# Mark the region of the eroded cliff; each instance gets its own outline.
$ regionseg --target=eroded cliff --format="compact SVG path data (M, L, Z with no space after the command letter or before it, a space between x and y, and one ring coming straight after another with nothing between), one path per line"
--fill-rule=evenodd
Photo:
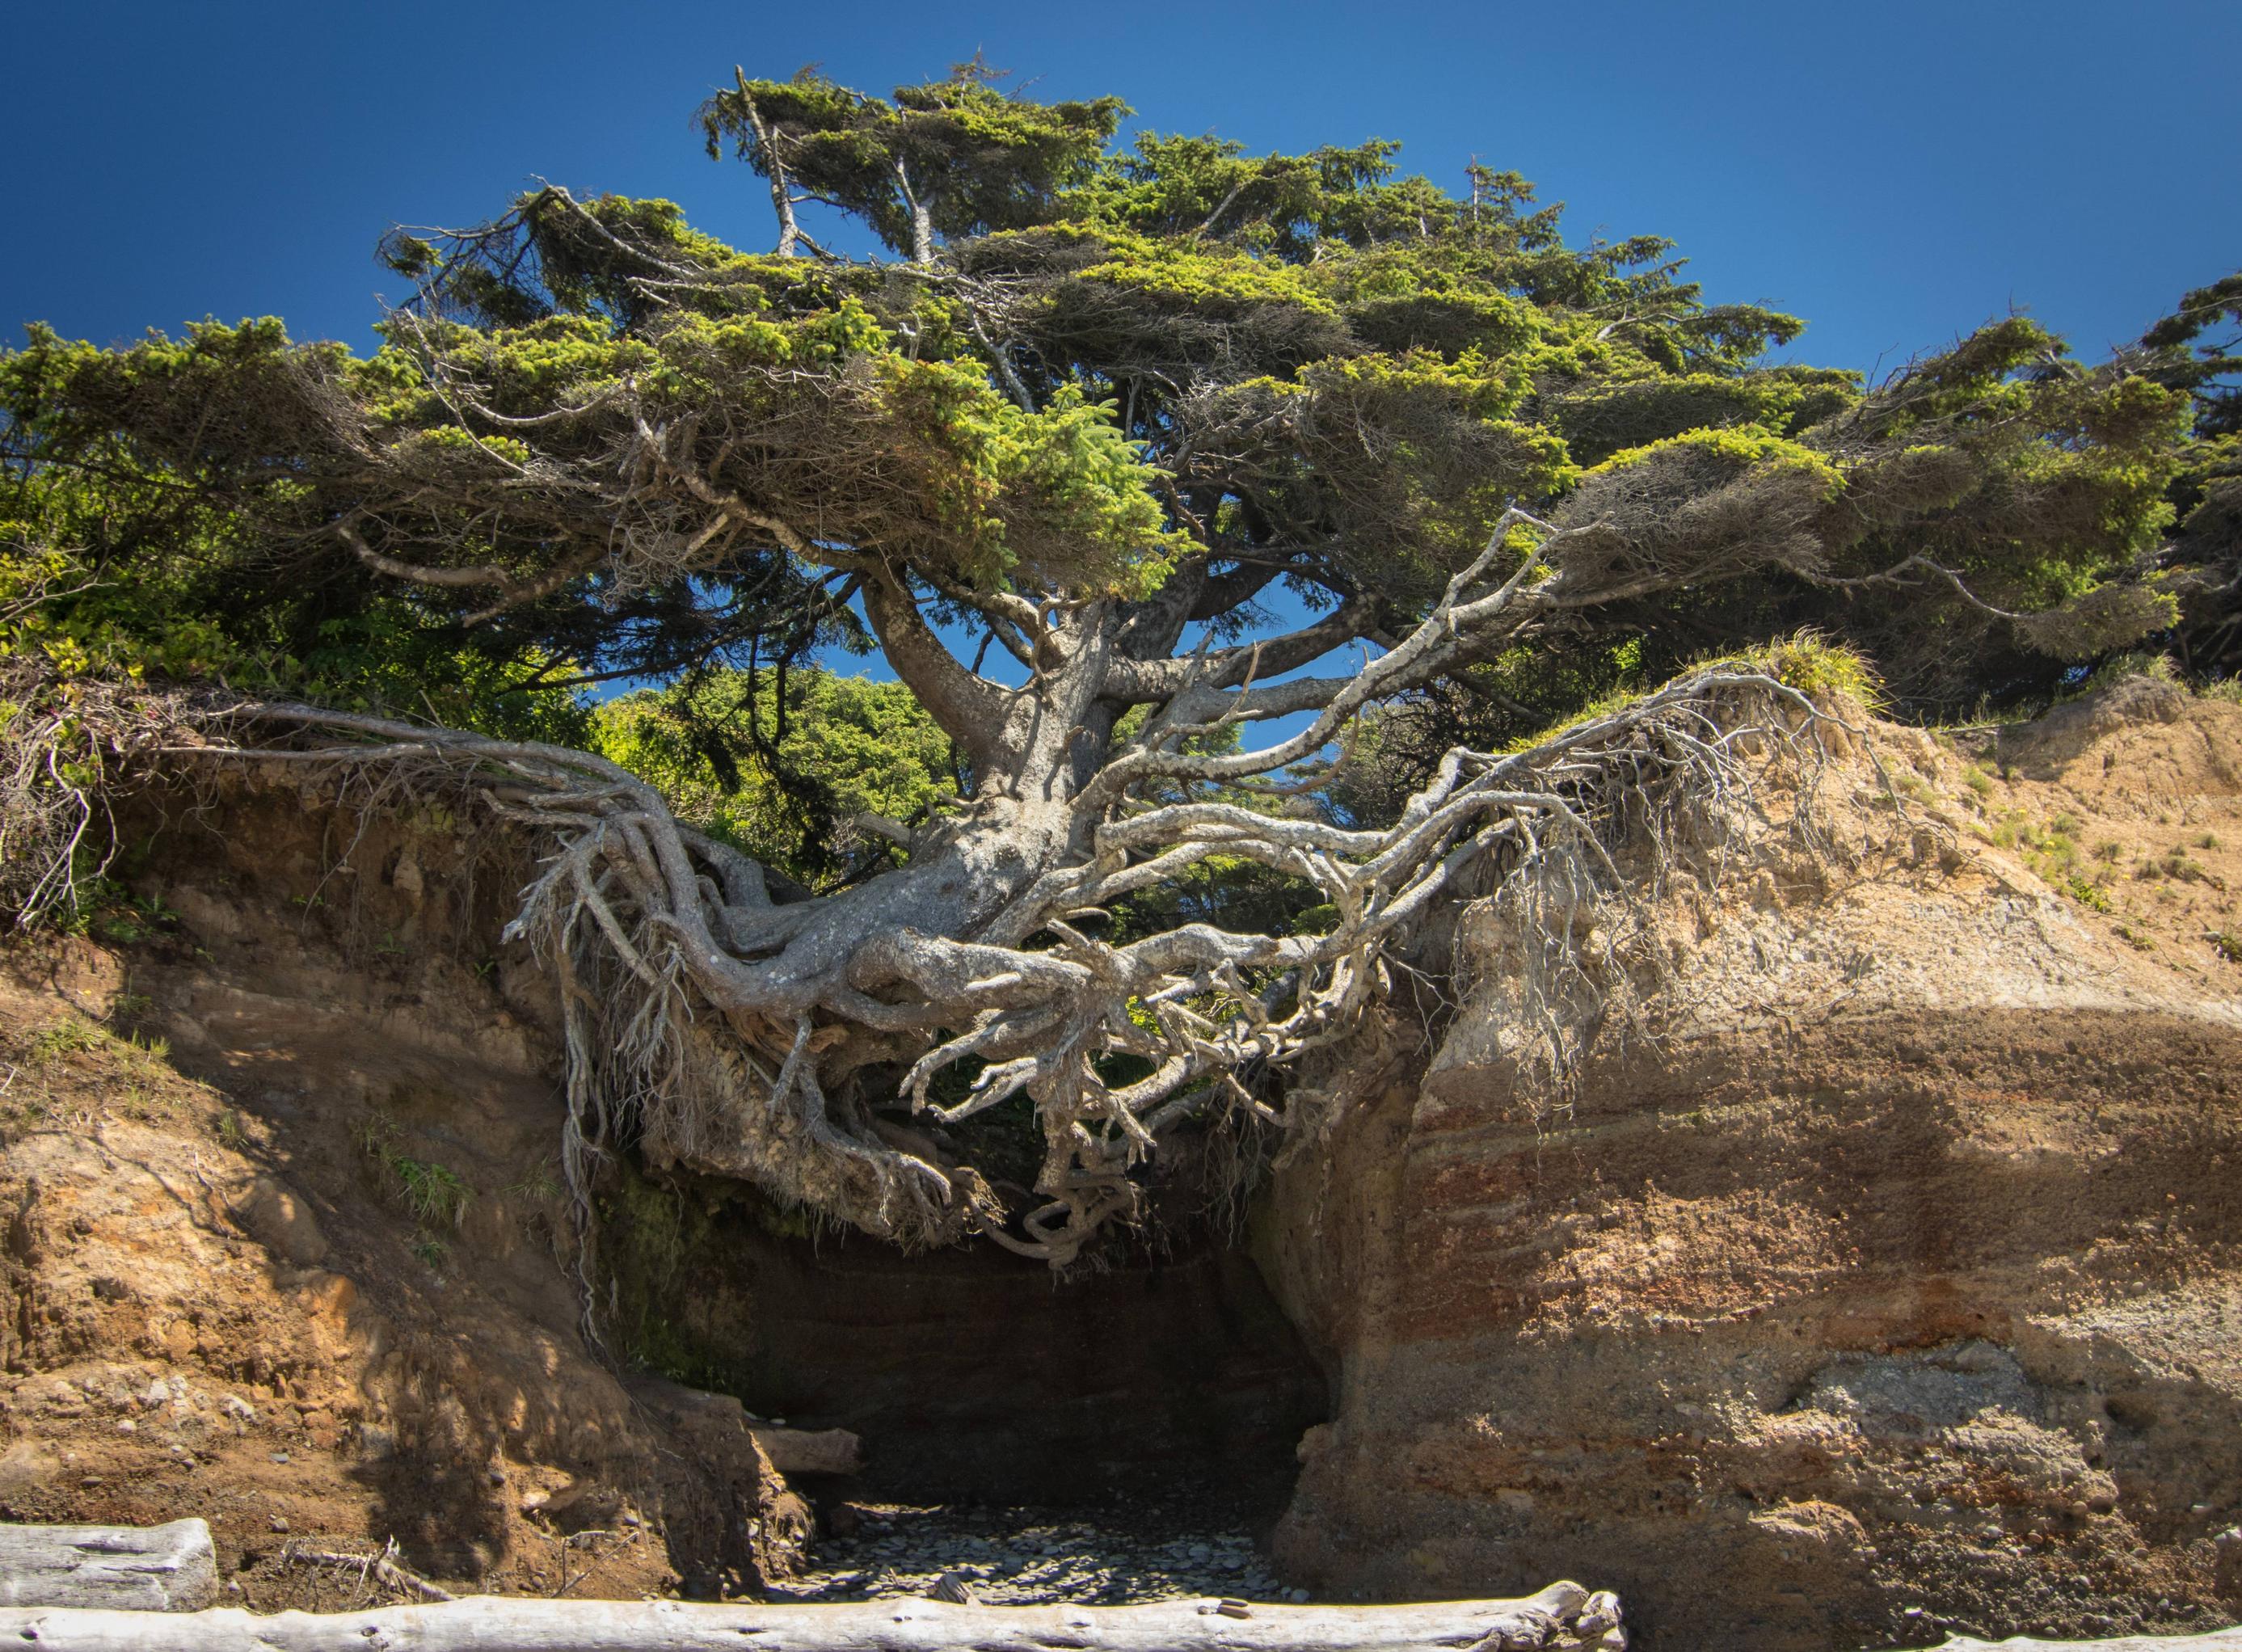
M2231 955L2242 830L2242 712L2143 679L2031 726L1943 737L1876 728L1881 777L1855 747L1822 785L1822 856L1770 824L1720 891L1679 885L1653 923L1664 965L1627 1038L1608 1026L1575 1088L1561 1097L1522 1078L1499 918L1465 914L1457 955L1485 965L1421 1071L1405 1050L1355 1078L1366 1093L1323 1153L1283 1172L1258 1236L1258 1254L1336 1376L1334 1420L1309 1434L1279 1556L1327 1588L1373 1598L1475 1593L1567 1572L1621 1590L1647 1645L1818 1648L1927 1642L1937 1627L2091 1632L2232 1621L2241 1573L2242 1437L2242 971Z
M291 1540L383 1541L454 1584L576 1595L755 1588L793 1568L813 1520L740 1426L631 1373L652 1367L869 1435L876 1485L896 1494L1004 1499L1111 1482L1213 1487L1273 1510L1294 1435L1299 1481L1272 1547L1282 1586L1365 1600L1525 1593L1561 1575L1621 1591L1641 1648L1925 1645L1941 1631L2181 1629L2241 1616L2242 1411L2242 967L2232 956L2242 854L2242 712L2145 679L2013 729L1836 736L1806 843L1780 782L1732 840L1720 880L1666 883L1569 1089L1523 1067L1514 937L1495 910L1460 906L1425 936L1426 980L1334 1077L1328 1134L1284 1162L1252 1220L1252 1261L1201 1246L1065 1281L1006 1256L891 1253L655 1167L604 1183L609 1360L587 1346L555 1141L562 1114L546 987L497 933L521 873L507 844L433 810L360 817L316 795L235 776L148 821L135 934L14 950L1 1011L8 1314L0 1333L0 1516L144 1521L205 1513L251 1602L337 1603L335 1575L285 1563Z

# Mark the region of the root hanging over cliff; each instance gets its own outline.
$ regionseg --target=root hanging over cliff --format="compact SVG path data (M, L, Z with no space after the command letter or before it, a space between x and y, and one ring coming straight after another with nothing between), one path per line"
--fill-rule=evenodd
M1351 676L1254 684L1288 660L1254 645L1168 661L1158 710L1124 734L1112 707L1137 694L1112 654L1122 620L1099 603L1043 627L1050 667L1004 697L972 797L916 831L893 826L909 863L820 897L782 900L755 859L678 818L653 784L587 752L315 707L45 684L0 736L0 824L34 844L24 880L35 906L72 898L101 790L121 773L242 762L307 772L362 812L436 796L521 833L537 863L507 935L526 941L554 977L565 1036L568 1118L563 1158L587 1232L593 1163L628 1138L660 1158L728 1176L904 1246L944 1245L972 1234L1064 1267L1102 1232L1145 1213L1144 1165L1185 1124L1225 1122L1299 1143L1331 1108L1301 1064L1353 1036L1386 998L1414 934L1445 901L1479 900L1505 923L1521 1069L1560 1090L1608 1009L1624 1010L1656 955L1638 944L1643 912L1674 877L1717 878L1737 836L1776 824L1761 801L1764 776L1781 776L1784 830L1818 854L1813 796L1839 715L1750 659L1708 667L1511 752L1452 749L1388 825L1346 824L1295 807L1302 770L1361 716L1561 607L1567 557L1588 529L1555 528L1513 510L1414 628ZM1321 930L1269 934L1191 921L1132 937L1111 909L1210 863L1254 863L1320 898ZM1024 1096L1042 1138L1032 1187L1007 1186L946 1133ZM1314 708L1310 727L1259 751L1220 750L1239 723ZM1513 567L1513 530L1538 541Z
M1623 1008L1655 956L1633 944L1641 914L1673 877L1715 879L1738 836L1775 824L1817 852L1811 798L1833 713L1759 671L1715 668L1511 754L1455 749L1390 827L1358 830L1215 801L1111 808L1067 856L968 933L917 928L920 864L830 897L781 903L742 853L678 820L653 786L587 753L295 705L165 703L161 743L141 735L119 749L171 767L232 761L313 770L361 810L440 796L517 828L540 856L512 927L553 974L565 1037L568 1120L563 1157L587 1226L593 1162L628 1138L668 1160L746 1179L782 1198L907 1246L943 1245L975 1232L1061 1266L1103 1228L1141 1213L1141 1166L1184 1122L1234 1111L1281 1141L1304 1134L1332 1099L1294 1078L1303 1059L1349 1037L1391 991L1396 958L1437 901L1467 897L1500 916L1523 1067L1561 1089L1607 1007ZM1215 855L1254 860L1314 886L1335 915L1325 933L1261 936L1196 923L1130 941L1099 935L1105 904ZM927 1127L953 1125L1024 1092L1031 1100L1046 1154L1029 1207L1014 1209L980 1167L944 1150ZM1762 806L1762 777L1782 770L1784 818Z

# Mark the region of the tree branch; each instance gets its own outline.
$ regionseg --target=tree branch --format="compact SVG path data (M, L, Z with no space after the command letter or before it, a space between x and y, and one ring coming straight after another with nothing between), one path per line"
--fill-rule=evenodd
M928 625L911 596L894 574L883 568L867 576L863 588L866 612L889 664L930 716L967 754L977 770L986 776L998 766L1003 749L1000 735L1010 708L1007 690L968 671L950 652Z
M780 238L775 252L781 257L794 257L797 242L802 238L795 212L790 180L775 135L752 99L742 66L735 65L738 99L769 168L770 194L780 224Z

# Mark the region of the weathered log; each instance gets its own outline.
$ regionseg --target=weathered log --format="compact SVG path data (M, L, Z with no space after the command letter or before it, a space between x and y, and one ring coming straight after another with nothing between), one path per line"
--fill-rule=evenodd
M185 1519L151 1528L0 1524L0 1605L12 1608L100 1608L131 1612L194 1613L210 1606L217 1596L218 1579L211 1532L202 1519Z
M1588 1591L1561 1581L1528 1598L1381 1607L1251 1605L1238 1617L1209 1599L1105 1608L965 1606L919 1599L829 1605L553 1601L489 1596L348 1613L256 1615L232 1608L162 1618L125 1611L0 1609L0 1644L34 1644L43 1652L941 1652L968 1646L978 1652L1051 1652L1055 1647L1103 1652L1443 1652L1468 1647L1492 1652L1545 1648L1581 1613Z
M737 1397L695 1389L661 1378L636 1377L628 1381L631 1394L667 1425L696 1445L747 1432L781 1475L797 1473L849 1474L862 1471L863 1456L861 1437L845 1429L802 1430L749 1420Z
M838 1427L822 1431L798 1430L763 1424L750 1424L748 1430L781 1474L799 1473L846 1474L860 1472L863 1467L862 1443L857 1434Z
M1931 1652L2242 1652L2242 1625L2192 1635L2132 1635L2087 1642L2048 1640L2019 1635L1994 1642L1969 1637L1950 1637Z

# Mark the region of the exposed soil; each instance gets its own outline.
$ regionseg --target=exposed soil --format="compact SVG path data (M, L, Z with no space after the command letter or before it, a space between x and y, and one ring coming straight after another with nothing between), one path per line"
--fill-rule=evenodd
M317 797L236 781L144 828L122 907L91 937L0 951L0 1519L147 1522L205 1514L240 1602L336 1608L371 1592L358 1569L300 1555L380 1549L451 1588L574 1595L768 1592L814 1600L927 1593L946 1576L989 1601L1128 1601L1182 1594L1401 1599L1527 1592L1562 1575L1621 1591L1641 1649L1725 1645L1775 1652L1930 1642L1943 1628L2071 1634L2200 1628L2241 1614L2242 1457L2242 711L2137 681L2021 728L1874 734L1890 784L1846 752L1822 798L1840 853L1818 862L1772 837L1720 893L1680 890L1657 917L1672 968L1633 1040L1608 1040L1564 1108L1519 1080L1492 969L1428 1043L1414 1023L1361 1044L1329 1143L1285 1168L1252 1219L1252 1264L1212 1240L1070 1280L974 1250L915 1258L810 1229L746 1191L640 1166L604 1179L603 1356L582 1341L575 1249L554 1157L560 1119L541 980L494 938L521 873L507 843L431 810L356 820ZM747 1434L749 1415L865 1435L863 1475L787 1487ZM1498 956L1487 914L1460 909L1427 942ZM739 1398L680 1407L675 1382Z
M1720 895L1681 887L1657 922L1668 971L1630 1040L1609 1037L1565 1105L1520 1079L1505 1041L1507 978L1490 967L1424 1069L1403 1052L1381 1071L1366 1058L1331 1154L1281 1177L1257 1246L1282 1296L1340 1376L1333 1421L1304 1441L1305 1474L1277 1551L1305 1581L1363 1598L1507 1590L1564 1573L1620 1591L1644 1647L1823 1648L1925 1643L1945 1628L1990 1635L2200 1628L2241 1614L2242 1427L2242 964L2228 955L2242 870L2242 710L2139 680L2028 726L1948 735L1878 729L1886 777L1847 753L1822 796L1835 852L1818 861L1771 831ZM1464 914L1466 955L1500 956L1491 915Z
M0 991L0 1221L12 1213L0 1349L0 1519L149 1522L196 1513L210 1519L239 1596L259 1607L341 1603L366 1589L355 1571L292 1561L291 1549L367 1553L394 1539L406 1564L452 1588L581 1595L715 1595L800 1583L809 1594L896 1590L971 1538L1033 1541L1035 1558L986 1587L1011 1599L1145 1598L1203 1583L1270 1591L1276 1581L1191 1561L1191 1541L1225 1555L1271 1526L1289 1492L1297 1438L1324 1414L1325 1385L1247 1261L1210 1244L1071 1278L980 1251L909 1258L876 1242L812 1232L745 1189L614 1166L602 1181L601 1354L581 1341L576 1248L555 1158L561 1116L539 978L495 938L520 873L503 839L470 839L441 810L358 822L318 796L234 779L202 810L151 811L128 874L136 904L107 909L93 938L9 947ZM815 1511L774 1474L745 1433L751 1415L864 1435L866 1474L803 1487L828 1508L857 1499L896 1509L879 1555L835 1532L808 1554ZM682 1414L635 1371L738 1394L748 1407ZM1146 1498L1188 1495L1187 1519ZM1063 1530L1068 1558L1040 1553Z
M744 1434L687 1465L662 1450L663 1432L576 1343L566 1292L550 1292L550 1320L518 1306L554 1268L534 1210L501 1194L454 1222L419 1219L392 1165L348 1145L358 1118L341 1107L327 1131L301 1128L313 1098L265 1085L245 1094L182 1077L152 1035L116 1031L117 1009L150 1016L117 953L82 943L12 955L15 972L0 997L0 1057L6 1076L0 1206L10 1215L5 1269L10 1310L0 1324L0 1518L148 1524L193 1513L211 1520L234 1595L260 1607L343 1602L359 1585L334 1569L289 1563L290 1546L365 1553L394 1539L410 1566L453 1584L502 1592L612 1594L742 1587L789 1563L808 1521Z

